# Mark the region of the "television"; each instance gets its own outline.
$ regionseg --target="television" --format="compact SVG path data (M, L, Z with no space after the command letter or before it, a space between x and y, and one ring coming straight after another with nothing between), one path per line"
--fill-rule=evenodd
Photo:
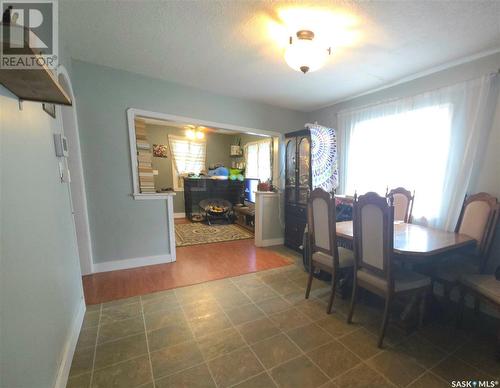
M255 202L255 193L257 190L259 182L259 179L246 178L245 180L244 191L244 200L247 202L254 204Z

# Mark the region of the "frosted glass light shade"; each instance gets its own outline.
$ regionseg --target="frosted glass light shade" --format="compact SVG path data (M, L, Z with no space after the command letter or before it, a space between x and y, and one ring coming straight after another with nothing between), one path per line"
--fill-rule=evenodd
M292 69L305 73L319 69L324 65L328 56L328 51L324 48L317 45L313 40L303 39L296 39L293 43L288 46L285 53L285 60Z

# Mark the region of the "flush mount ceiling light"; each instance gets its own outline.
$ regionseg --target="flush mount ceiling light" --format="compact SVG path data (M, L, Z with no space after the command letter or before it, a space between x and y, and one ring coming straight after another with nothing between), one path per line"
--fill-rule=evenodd
M201 140L204 138L204 134L203 130L207 128L201 126L197 127L193 125L187 125L184 127L186 131L185 132L186 137L193 140L196 139Z
M314 71L322 67L331 53L331 47L327 48L323 47L315 40L315 36L313 32L309 30L299 30L296 34L296 39L290 36L289 44L285 52L285 60L292 69L303 72L305 74L310 71Z

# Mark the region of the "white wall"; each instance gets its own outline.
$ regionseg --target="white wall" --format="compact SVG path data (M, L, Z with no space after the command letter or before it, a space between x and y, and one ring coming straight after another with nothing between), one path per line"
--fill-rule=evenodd
M83 296L77 249L67 184L60 182L57 161L54 151L53 132L61 130L60 125L43 111L40 103L23 102L23 111L18 110L18 100L0 86L0 266L0 388L44 388L53 387L66 347L71 339L78 315L83 309Z
M167 212L165 201L136 201L131 197L132 184L126 108L135 108L258 129L285 132L301 129L306 120L306 114L246 100L216 95L212 93L132 73L73 60L72 67L72 77L75 96L78 102L78 117L92 238L94 262L100 263L109 261L169 254Z

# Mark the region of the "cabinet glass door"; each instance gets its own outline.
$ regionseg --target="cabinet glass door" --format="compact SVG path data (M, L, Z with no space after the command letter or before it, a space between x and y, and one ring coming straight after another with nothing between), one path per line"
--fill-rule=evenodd
M295 202L296 198L296 139L294 138L287 141L286 152L286 174L285 181L286 197L288 202Z
M309 138L305 137L300 139L298 151L298 192L298 202L306 205L311 182L310 181L310 143Z

